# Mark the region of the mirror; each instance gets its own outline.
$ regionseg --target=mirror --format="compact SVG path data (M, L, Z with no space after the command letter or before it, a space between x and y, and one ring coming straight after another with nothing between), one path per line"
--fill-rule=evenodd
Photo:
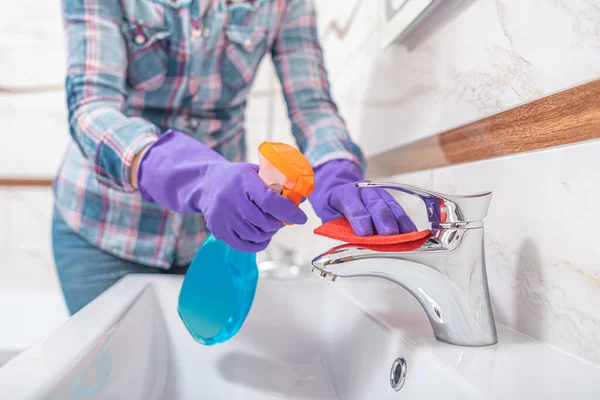
M383 49L395 42L401 41L403 36L417 25L418 22L422 20L434 10L444 0L384 0L382 16L381 43Z

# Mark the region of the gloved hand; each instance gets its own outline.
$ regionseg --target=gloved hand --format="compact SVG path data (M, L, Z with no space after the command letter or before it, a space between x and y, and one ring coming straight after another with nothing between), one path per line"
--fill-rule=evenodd
M320 166L315 169L315 188L309 199L318 216L325 222L345 216L348 220L356 234L360 236L369 236L374 234L389 235L416 231L416 227L410 218L392 196L383 189L379 188L360 189L355 187L355 183L363 180L363 176L359 166L348 160L332 160ZM374 225L376 232L372 231Z
M303 224L308 220L303 211L290 200L272 191L258 176L259 167L252 164L230 162L213 150L186 134L176 131L168 131L149 147L141 159L138 171L138 187L144 199L157 203L173 211L186 214L203 213L208 228L216 238L222 240L235 249L248 252L257 252L265 249L273 235L284 226L282 221L291 224Z

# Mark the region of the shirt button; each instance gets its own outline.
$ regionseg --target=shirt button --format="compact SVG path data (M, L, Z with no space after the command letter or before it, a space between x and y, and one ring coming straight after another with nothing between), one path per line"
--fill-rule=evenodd
M203 35L206 39L207 38L210 36L211 32L210 28L206 27L203 30Z
M189 118L188 120L188 124L191 128L196 129L199 125L199 120L196 118Z
M196 39L201 37L202 33L202 31L201 30L197 28L193 28L191 31L191 36Z
M145 36L141 34L137 34L134 38L135 43L139 45L145 44L146 40Z
M244 40L243 44L246 49L250 49L252 43L250 39L245 39L247 40Z

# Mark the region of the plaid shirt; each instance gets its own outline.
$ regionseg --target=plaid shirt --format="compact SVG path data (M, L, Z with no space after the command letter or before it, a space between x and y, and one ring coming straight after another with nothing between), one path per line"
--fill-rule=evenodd
M125 259L161 268L189 264L207 234L203 217L199 215L181 215L144 200L129 183L130 170L134 156L167 129L175 129L186 133L214 149L232 161L242 161L245 156L244 114L247 96L260 61L269 51L282 85L295 138L300 149L315 167L331 159L348 159L364 165L360 150L351 140L331 96L315 25L315 11L311 0L256 0L247 4L228 5L225 0L213 0L203 17L197 0L63 0L69 54L66 86L70 131L73 140L54 185L56 207L70 227L97 247Z

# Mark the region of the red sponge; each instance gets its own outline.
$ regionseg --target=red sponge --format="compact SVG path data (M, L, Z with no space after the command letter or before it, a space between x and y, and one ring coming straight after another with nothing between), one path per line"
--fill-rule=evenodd
M313 233L333 239L357 245L376 251L410 251L420 247L431 237L432 233L430 230L385 236L381 235L365 236L359 236L355 234L350 224L345 217L342 217L328 222L315 229Z

